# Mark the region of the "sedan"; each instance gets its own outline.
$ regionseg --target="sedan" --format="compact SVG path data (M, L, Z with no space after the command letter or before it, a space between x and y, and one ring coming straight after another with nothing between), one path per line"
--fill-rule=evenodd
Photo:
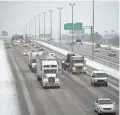
M29 54L28 50L25 50L23 53L24 56L28 56Z
M115 57L116 57L116 51L112 50L113 51L108 52L108 56Z
M95 101L94 108L96 113L97 111L98 115L106 113L110 113L109 114L111 113L115 115L116 113L116 111L115 102L114 102L109 98L99 98L99 99Z

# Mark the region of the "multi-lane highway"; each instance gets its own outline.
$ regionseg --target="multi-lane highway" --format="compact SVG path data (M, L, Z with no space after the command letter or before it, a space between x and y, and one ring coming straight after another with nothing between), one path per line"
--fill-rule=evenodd
M28 65L28 59L27 57L22 55L23 51L26 49L30 50L32 46L25 48L22 45L18 46L13 46L12 49L7 49L7 54L15 80L16 84L16 88L18 92L19 103L20 105L22 115L97 115L94 111L94 102L100 97L108 97L115 101L117 110L117 114L115 115L119 115L119 91L110 86L111 83L114 87L119 87L119 83L116 79L110 78L109 79L109 83L108 87L94 87L90 85L90 77L88 74L84 75L73 75L70 73L61 69L61 73L60 80L61 85L59 89L43 89L40 84L37 80L36 74L31 72ZM64 57L60 54L55 52L57 57ZM44 48L48 51L52 51L47 48ZM61 61L58 58L59 62ZM88 70L90 69L89 67Z
M119 51L117 50L115 50L116 56L110 57L112 56L108 56L108 52L110 52L110 50L105 50L104 46L103 48L102 46L99 50L99 52L94 52L94 60L106 65L107 65L116 69L119 69ZM90 44L83 43L83 45L82 45L79 43L77 43L74 48L74 52L75 50L76 52L85 54L86 57L91 58L92 52L92 45ZM60 46L59 44L56 40L56 42L52 42L51 44L61 47L65 49L69 50L73 49L70 47L70 44L66 44L66 43L67 42L63 41Z

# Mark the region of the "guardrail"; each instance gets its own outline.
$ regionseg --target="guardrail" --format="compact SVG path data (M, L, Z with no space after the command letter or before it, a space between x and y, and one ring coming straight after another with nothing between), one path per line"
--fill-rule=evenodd
M118 69L119 69L119 64L118 64L114 62L112 61L114 60L108 59L102 59L102 57L100 57L94 56L94 61L96 61L104 65L107 65L113 68ZM74 51L74 53L86 55L84 56L90 59L92 59L92 55L86 53L81 51L76 51L78 50ZM41 40L42 41L50 44L55 46L59 47L59 46L64 49L71 50L67 47L63 47L63 46L59 44L54 42L53 44L53 42L51 43L47 41Z

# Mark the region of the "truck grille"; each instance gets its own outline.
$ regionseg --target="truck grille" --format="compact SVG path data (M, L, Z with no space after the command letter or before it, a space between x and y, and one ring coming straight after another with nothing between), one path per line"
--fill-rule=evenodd
M105 82L105 80L97 80L97 82Z
M111 108L102 108L105 110L111 110Z
M48 80L50 83L54 83L55 82L55 78L53 77L49 77Z
M76 69L82 69L82 66L76 66Z

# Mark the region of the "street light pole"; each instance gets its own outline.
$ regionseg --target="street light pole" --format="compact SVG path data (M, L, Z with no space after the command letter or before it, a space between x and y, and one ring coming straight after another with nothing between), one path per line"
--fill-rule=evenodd
M26 25L26 35L27 33L27 23Z
M51 18L50 20L51 24L51 43L52 41L52 14L53 10L49 10Z
M93 1L93 20L92 33L92 39L93 37L92 42L92 61L94 58L94 0Z
M29 26L29 35L30 33L30 21L28 22Z
M35 19L35 40L36 38L36 17L34 17Z
M45 40L45 16L46 12L42 12L44 16L44 42Z
M73 4L70 3L69 5L72 7L72 52L73 50L73 40L74 42L73 37L73 8L75 5L75 3Z
M62 7L58 7L60 14L60 37L59 35L60 39L59 37L60 41L60 45L61 43L61 13Z
M40 14L38 14L38 18L39 26L39 40L40 38Z
M33 19L31 19L31 34L33 37L33 24L32 23Z

